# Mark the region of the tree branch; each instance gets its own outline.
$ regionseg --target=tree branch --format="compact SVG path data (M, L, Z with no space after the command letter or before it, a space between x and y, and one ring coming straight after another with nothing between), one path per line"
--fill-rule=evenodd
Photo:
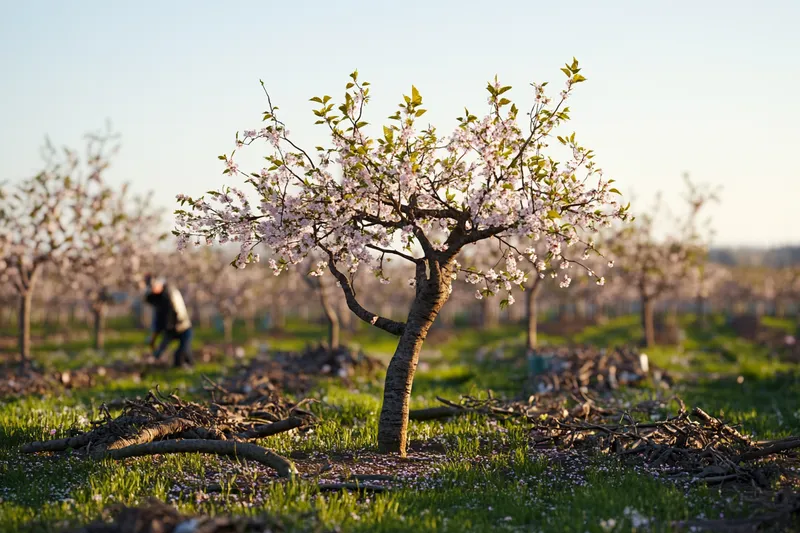
M339 282L344 293L348 308L360 319L398 337L402 335L405 329L406 324L382 317L368 311L357 301L351 284L346 275L339 271L335 264L335 260L333 254L329 250L325 250L329 257L329 269Z

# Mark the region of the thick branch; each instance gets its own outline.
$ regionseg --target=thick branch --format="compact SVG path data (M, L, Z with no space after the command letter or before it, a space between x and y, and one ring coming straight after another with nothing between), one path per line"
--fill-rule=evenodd
M295 465L290 461L262 447L252 444L233 441L223 441L191 439L183 440L167 440L131 446L125 448L108 451L108 456L117 460L132 457L173 453L205 453L245 458L265 465L276 470L281 477L292 478L297 472Z
M285 432L305 425L305 420L299 417L291 417L269 424L257 425L251 429L238 433L237 437L247 440L261 438Z
M329 257L329 269L339 282L344 293L348 308L358 317L362 320L398 337L402 335L405 329L405 323L396 321L379 316L366 310L356 299L355 294L349 280L335 265L333 254L327 250Z
M139 433L129 438L122 438L115 441L108 446L108 450L114 450L136 445L146 444L195 427L197 425L185 419L177 418L173 418L156 422L140 429Z

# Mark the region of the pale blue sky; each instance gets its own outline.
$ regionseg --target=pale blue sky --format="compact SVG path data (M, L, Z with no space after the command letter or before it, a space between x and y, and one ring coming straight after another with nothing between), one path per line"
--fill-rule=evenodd
M257 80L263 78L283 111L282 116L302 142L313 145L324 139L314 127L308 98L325 92L337 97L353 68L373 84L372 122L382 122L412 82L422 91L432 124L448 130L466 105L473 111L484 111L486 81L495 75L516 88L511 95L524 106L529 100L529 81L563 80L558 68L576 55L587 78L571 104L577 136L597 152L599 164L645 209L656 190L665 189L670 200L676 198L682 171L689 171L695 179L723 185L722 204L713 210L718 243L771 245L800 242L800 171L796 162L800 137L800 2L794 1L506 1L301 2L115 1L0 1L0 156L4 179L17 179L35 172L40 162L38 149L46 133L58 144L79 145L82 133L102 127L107 117L123 136L123 148L108 177L116 181L132 180L137 190L156 189L158 201L173 210L175 193L197 194L227 182L216 155L230 151L235 131L257 127L265 102Z

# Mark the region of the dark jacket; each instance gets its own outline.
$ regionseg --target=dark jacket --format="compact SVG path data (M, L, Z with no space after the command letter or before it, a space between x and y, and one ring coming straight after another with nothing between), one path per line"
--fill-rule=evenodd
M169 284L165 284L162 291L156 295L148 290L145 296L145 301L154 307L154 328L155 332L181 333L187 330L192 326L190 318L180 291Z

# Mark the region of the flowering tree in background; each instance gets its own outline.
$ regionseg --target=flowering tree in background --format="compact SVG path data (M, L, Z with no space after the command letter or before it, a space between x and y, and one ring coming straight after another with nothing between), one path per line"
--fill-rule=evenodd
M711 296L717 292L731 277L731 270L722 265L705 261L690 270L688 279L678 288L678 296L681 297L695 300L696 314L699 322L705 323L707 312L707 302Z
M654 309L657 301L667 293L675 291L690 275L692 271L705 263L707 256L707 243L700 231L699 215L703 207L716 198L714 194L696 186L689 180L688 176L684 176L689 192L687 199L689 211L685 218L676 220L672 227L674 231L661 240L656 235L654 229L655 220L661 206L660 197L656 199L656 203L649 213L637 217L635 223L621 228L612 239L611 249L620 262L623 271L629 283L637 287L641 301L642 325L644 332L644 342L647 347L655 346Z
M328 325L328 348L331 350L338 350L340 346L340 322L339 313L336 307L334 299L333 291L335 280L330 277L324 268L319 268L319 263L326 263L319 257L317 252L309 255L306 266L311 268L304 268L310 273L302 278L306 283L318 296Z
M194 258L194 262L202 262L204 268L199 271L203 273L195 278L195 282L201 286L195 295L211 305L221 317L225 343L233 344L233 329L235 320L242 317L246 310L263 295L266 284L262 284L261 280L264 276L262 269L252 269L245 271L241 271L231 268L230 262L225 259L222 252L217 250L205 249Z
M103 349L105 340L105 319L114 290L134 287L142 276L145 257L166 235L157 231L161 226L161 211L152 208L152 194L131 197L128 184L118 190L106 189L103 193L102 202L94 216L91 231L73 267L75 274L84 280L87 295L94 322L94 345L96 349Z
M452 290L452 282L464 271L467 283L487 282L490 292L511 291L525 282L527 274L517 266L525 260L509 249L501 269L487 271L461 264L457 258L464 248L486 239L521 236L545 242L554 262L568 262L563 251L580 242L579 231L594 232L618 219L628 219L627 207L618 204L613 187L592 160L594 154L577 143L574 134L557 138L555 129L570 118L565 103L577 83L584 81L577 60L563 68L568 83L555 101L545 95L545 85L534 84L534 102L522 128L518 121L519 109L505 96L511 87L489 82L489 112L482 119L466 110L453 134L441 137L433 126L419 128L418 121L425 112L421 95L414 86L378 137L370 136L364 113L371 89L353 73L340 106L336 107L329 96L311 98L320 106L313 112L330 134L332 147L318 147L315 157L294 142L267 93L269 108L264 114L265 128L245 131L237 146L263 141L272 148L267 167L248 174L240 171L233 154L222 156L226 174L245 177L260 199L253 205L243 191L232 187L209 192L210 200L179 195L179 202L191 208L177 210L177 233L181 249L196 236L211 241L240 243L239 266L258 259L251 249L262 242L279 256L269 263L276 275L318 250L326 257L317 270L331 270L352 312L361 319L400 338L387 371L378 434L379 450L405 454L409 399L420 350L430 328ZM389 280L382 271L387 257L402 258L416 267L410 283L415 294L405 322L379 316L362 306L352 274L365 265L387 284ZM568 162L559 164L548 146L555 139L569 150ZM561 284L569 284L569 271L565 269Z
M605 278L597 274L599 261L602 257L590 253L594 246L583 248L581 255L558 263L559 269L549 268L552 257L544 243L517 236L508 238L499 235L494 239L485 241L471 250L472 254L464 254L473 265L487 271L496 269L511 253L521 259L528 273L520 287L524 292L525 300L526 348L533 351L538 345L537 327L538 321L537 300L542 290L546 278L557 278L561 269L566 268L573 262L585 267L573 278L567 278L560 283L562 289L571 286L575 279L586 280L594 286L601 286L605 284ZM484 278L480 283L484 286L476 291L476 296L488 303L499 288L489 278ZM507 299L501 301L501 308L514 303L514 295L509 295ZM566 252L561 256L566 258Z
M19 299L19 353L24 362L30 358L30 324L33 293L46 264L64 272L78 260L85 249L105 198L101 175L109 164L109 159L117 147L113 145L114 135L88 135L87 150L83 159L73 150L65 148L62 156L48 141L44 149L45 168L37 175L12 185L4 185L0 190L0 233L5 244L3 265Z
M782 267L768 273L768 279L769 295L773 301L774 312L776 316L781 318L786 315L786 306L792 302L796 305L800 303L800 268L796 267Z

